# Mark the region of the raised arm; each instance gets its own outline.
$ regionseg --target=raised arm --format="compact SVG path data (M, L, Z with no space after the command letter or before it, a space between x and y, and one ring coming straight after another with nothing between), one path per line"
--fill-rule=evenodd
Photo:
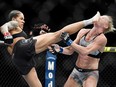
M10 44L12 44L13 40L13 38L9 31L13 29L16 29L18 26L18 22L16 21L10 21L1 26L0 30L3 35L4 35L5 43Z
M3 25L2 25L0 30L3 35L8 32L10 32L8 31L14 29L18 27L18 22L16 21L10 21L8 22Z

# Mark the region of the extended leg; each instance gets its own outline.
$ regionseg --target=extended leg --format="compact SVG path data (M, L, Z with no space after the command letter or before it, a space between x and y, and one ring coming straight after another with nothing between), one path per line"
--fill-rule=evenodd
M66 33L73 34L75 33L84 27L88 25L92 24L97 21L99 20L100 14L98 11L97 14L91 18L87 20L82 21L70 24L61 29L61 31L68 32Z

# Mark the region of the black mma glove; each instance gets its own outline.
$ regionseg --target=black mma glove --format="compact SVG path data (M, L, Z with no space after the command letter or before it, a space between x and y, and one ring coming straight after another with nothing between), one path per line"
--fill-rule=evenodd
M12 44L13 43L13 39L12 35L8 32L7 32L5 33L4 34L4 42L8 44Z
M69 34L66 32L62 32L62 33L60 37L69 47L71 45L73 41L71 40Z
M51 46L52 50L53 50L52 54L55 55L59 54L58 53L58 51L57 53L54 46Z

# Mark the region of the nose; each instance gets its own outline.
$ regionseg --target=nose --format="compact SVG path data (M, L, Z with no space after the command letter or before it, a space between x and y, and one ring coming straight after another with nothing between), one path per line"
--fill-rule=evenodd
M23 21L22 19L22 23L25 23L24 19Z

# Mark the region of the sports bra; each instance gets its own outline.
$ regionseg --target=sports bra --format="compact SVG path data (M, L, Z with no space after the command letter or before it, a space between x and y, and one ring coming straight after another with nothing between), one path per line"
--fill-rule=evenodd
M27 34L23 31L22 31L19 33L11 35L14 37L12 38L22 37L27 38Z
M80 40L79 45L80 45L85 47L92 43L94 40L98 35L94 37L91 41L86 41L85 38L87 34L83 36ZM87 55L94 58L100 58L100 57L102 53L98 50L94 51ZM99 35L100 35L100 34L99 33Z

